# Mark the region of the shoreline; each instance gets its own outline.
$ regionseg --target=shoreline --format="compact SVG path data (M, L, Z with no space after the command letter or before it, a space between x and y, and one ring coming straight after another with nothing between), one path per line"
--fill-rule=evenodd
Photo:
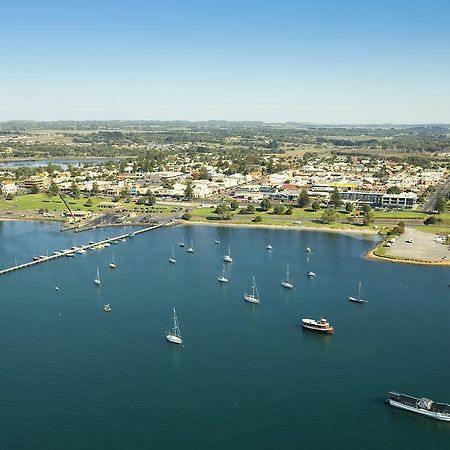
M393 263L414 265L425 266L438 266L445 267L450 266L450 260L419 260L397 257L379 256L374 253L379 246L378 244L376 247L368 251L364 256L366 259L376 261Z
M378 234L377 230L364 229L360 230L356 229L351 229L324 227L309 227L307 226L295 227L287 225L252 224L245 224L229 223L219 222L215 223L191 220L182 223L183 226L191 224L194 225L217 226L225 227L246 228L256 228L285 230L300 231L314 231L336 233L353 235L357 234L369 236L377 236Z

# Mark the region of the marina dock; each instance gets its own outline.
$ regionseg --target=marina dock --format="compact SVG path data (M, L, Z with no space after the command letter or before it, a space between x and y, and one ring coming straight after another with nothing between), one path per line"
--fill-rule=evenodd
M129 237L133 237L139 234L165 226L166 225L162 223L155 225L117 236L109 238L93 243L91 243L70 248L51 255L39 257L39 259L34 260L21 264L16 265L2 270L0 270L0 275L2 275L39 264L54 260L58 258L70 255L75 255L80 250L86 250L98 248L104 244L116 242Z

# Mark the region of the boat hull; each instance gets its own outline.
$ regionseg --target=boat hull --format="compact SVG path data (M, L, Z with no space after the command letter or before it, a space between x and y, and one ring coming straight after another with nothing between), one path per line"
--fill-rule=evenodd
M289 289L293 289L293 285L287 282L282 282L282 287Z
M332 334L334 331L333 327L331 327L328 323L324 324L321 325L316 323L318 321L314 321L311 319L302 319L302 327L309 330L323 333L328 334Z
M386 400L390 405L391 406L418 414L422 415L438 420L450 422L450 415L442 414L435 412L417 408L412 407L395 401L391 399Z
M175 335L167 334L166 337L167 341L176 344L182 344L182 339L179 337Z
M354 297L349 297L349 301L356 303L362 304L367 302L363 299L359 299Z
M255 296L249 294L245 294L244 296L244 300L250 303L257 304L261 303L260 302L260 300L254 297Z

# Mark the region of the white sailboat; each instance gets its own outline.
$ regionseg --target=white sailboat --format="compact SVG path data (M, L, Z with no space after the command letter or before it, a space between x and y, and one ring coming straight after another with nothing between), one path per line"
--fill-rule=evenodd
M218 278L218 281L222 283L228 283L228 280L225 267L225 264L223 264L223 268L222 275L221 274Z
M97 266L97 275L95 279L94 278L94 283L99 286L101 285L101 281L99 273L99 269Z
M289 278L289 263L287 263L286 278L281 284L284 288L291 289L293 288L293 285Z
M267 250L272 250L273 248L269 243L266 247Z
M172 243L172 256L169 258L169 262L173 264L177 263L176 262L175 258L174 257L174 247Z
M260 299L256 284L255 278L253 275L252 286L252 292L251 294L245 293L244 296L244 300L246 300L248 302L258 304L260 303Z
M169 342L177 344L182 344L182 340L181 333L177 317L175 308L173 308L173 322L174 324L172 330L166 332L166 338Z
M188 247L187 252L192 253L194 253L195 252L192 238L191 240L191 244L189 248Z
M213 242L216 244L220 244L220 240L217 239Z
M183 248L185 247L185 245L184 240L183 240L179 242L179 246Z
M316 275L316 273L312 271L308 271L306 275L309 277L315 277Z
M229 263L233 261L231 255L230 245L228 248L228 254L224 255L223 259L225 262L229 262Z
M112 308L111 310L110 304L105 304L103 308L104 312L111 312Z
M354 297L350 296L348 300L356 303L367 303L367 299L366 301L363 297L362 289L362 285L360 281L359 282L358 293L358 297Z
M115 269L116 267L114 256L114 251L112 254L112 259L109 265L111 267L109 268Z

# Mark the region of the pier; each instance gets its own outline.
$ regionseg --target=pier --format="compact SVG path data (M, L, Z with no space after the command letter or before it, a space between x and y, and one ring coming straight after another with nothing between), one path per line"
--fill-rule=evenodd
M54 260L58 258L63 257L69 255L75 255L80 249L87 250L92 249L105 244L119 241L126 238L135 236L139 234L159 228L166 225L161 223L156 225L149 227L137 230L133 232L109 238L90 244L83 245L61 251L56 254L41 257L38 259L34 260L21 264L16 265L2 270L0 270L0 275L2 275L39 264Z

